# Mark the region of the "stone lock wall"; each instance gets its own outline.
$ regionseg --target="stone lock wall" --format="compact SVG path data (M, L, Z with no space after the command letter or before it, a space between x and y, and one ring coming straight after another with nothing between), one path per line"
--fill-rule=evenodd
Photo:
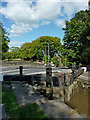
M57 73L56 75L58 79L59 86L57 87L53 85L53 98L58 98L62 101L69 101L70 100L70 96L71 96L74 86L75 85L71 84L70 74L68 73ZM53 81L53 84L56 84L54 82L56 81Z

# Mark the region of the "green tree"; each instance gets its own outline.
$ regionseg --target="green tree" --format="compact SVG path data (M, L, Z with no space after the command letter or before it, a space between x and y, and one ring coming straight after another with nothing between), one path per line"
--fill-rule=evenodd
M13 59L16 58L20 58L20 48L18 47L11 47L11 52L10 50L11 54L11 58Z
M61 52L61 59L62 57L61 61L62 59L62 63L65 67L65 59L66 61L66 66L68 66L72 64L74 61L75 63L76 53L73 51L75 50L69 49L62 48L64 47L62 45Z
M44 63L47 64L48 64L48 55L44 55L43 58ZM49 62L53 61L52 60L50 54L49 57Z
M25 43L21 46L20 51L21 49L20 54L20 58L24 59L25 61L25 59L28 60L29 59L28 55L29 57L29 50L31 47L32 43Z
M5 29L2 23L0 21L0 57L1 55L3 60L5 58L4 54L6 53L4 52L7 52L9 48L8 44L10 41L8 35L8 34Z
M88 55L85 54L88 54L90 49L89 50L90 42L90 37L89 33L90 29L90 24L89 20L90 10L84 10L86 11L81 11L76 13L75 15L76 16L71 19L69 20L71 21L66 21L66 25L65 28L63 28L65 35L63 40L64 42L64 48L70 51L72 51L72 54L69 56L71 56L69 60L69 61L74 62L75 60L78 64L80 62L84 64L88 64L89 63L88 59ZM71 57L74 56L74 59ZM86 59L83 58L87 57L86 58Z
M57 68L59 65L59 56L54 56L52 59L52 61L55 65Z
M48 44L49 46L49 54L51 57L52 58L53 57L55 53L59 53L59 49L61 45L60 40L60 38L48 36L42 36L32 42L32 45L30 49L29 50L29 55L28 53L29 56L28 57L34 60L39 60L39 61L43 60L43 58L45 54L45 48L46 50L46 54L48 54Z
M12 53L7 51L7 52L4 53L5 59L7 59L9 61L12 57Z

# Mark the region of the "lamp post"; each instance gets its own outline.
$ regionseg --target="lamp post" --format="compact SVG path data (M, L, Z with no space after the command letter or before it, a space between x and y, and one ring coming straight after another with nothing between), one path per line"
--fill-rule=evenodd
M48 44L48 66L49 64L49 42Z
M49 59L50 50L50 46L49 45L52 45L54 43L52 41L52 44L50 43L48 43L48 63L49 66L49 61L50 57ZM46 62L46 47L45 49L45 64ZM47 44L46 43L46 45L47 45Z
M66 55L65 57L65 68L66 66Z
M45 66L46 64L46 46L45 48Z

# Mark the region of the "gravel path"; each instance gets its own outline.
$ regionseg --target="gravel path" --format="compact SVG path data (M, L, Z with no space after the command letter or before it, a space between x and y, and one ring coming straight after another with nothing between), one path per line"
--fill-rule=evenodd
M51 100L51 101L46 98L42 95L36 91L35 91L31 85L23 84L25 83L16 82L12 82L12 88L14 92L15 96L16 94L16 99L19 105L23 105L36 102L39 106L45 113L48 117L49 118L82 118L81 120L84 120L82 117L72 109L65 104L59 100Z

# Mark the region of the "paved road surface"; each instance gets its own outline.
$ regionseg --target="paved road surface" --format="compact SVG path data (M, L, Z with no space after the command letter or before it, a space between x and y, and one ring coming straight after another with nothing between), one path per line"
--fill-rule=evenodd
M28 75L40 73L45 73L46 72L46 68L45 67L39 68L41 67L24 67L23 72L24 75ZM20 67L2 67L0 70L0 74L7 75L12 75L19 74L19 69L18 68ZM69 72L68 73L72 71L70 69L60 68L52 68L52 71L57 72L55 71L59 71L64 73L67 72L65 73Z

